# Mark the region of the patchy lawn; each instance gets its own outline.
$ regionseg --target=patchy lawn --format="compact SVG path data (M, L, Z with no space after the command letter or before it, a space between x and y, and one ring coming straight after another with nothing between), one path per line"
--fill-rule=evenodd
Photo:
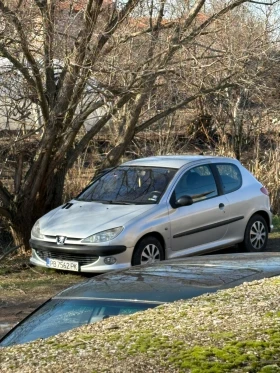
M47 299L63 289L75 283L82 281L86 278L79 274L66 273L38 267L29 266L29 256L10 256L0 263L0 336L11 326L22 319Z
M84 280L90 275L67 272L57 271L29 265L29 256L10 256L0 263L0 336L4 334L12 325L21 320L43 302L61 290L73 284ZM270 234L267 251L271 251L276 252L280 251L280 217L275 216L273 221L274 225L274 232ZM235 252L239 250L234 247L226 250L222 250L218 253L229 252Z
M186 301L180 301L164 305L128 316L113 317L94 324L84 326L50 338L12 347L0 349L1 373L40 373L59 372L70 373L74 372L89 373L207 373L280 373L280 297L279 292L280 276L247 283L234 288L220 291L214 294L208 294Z

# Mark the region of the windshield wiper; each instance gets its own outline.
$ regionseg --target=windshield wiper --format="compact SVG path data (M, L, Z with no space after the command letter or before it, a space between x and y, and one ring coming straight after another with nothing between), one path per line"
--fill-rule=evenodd
M113 204L128 205L132 205L136 203L134 202L118 200L106 200L90 199L86 199L80 198L75 200L77 200L77 201L94 202L106 204Z
M110 200L104 200L92 199L80 198L75 200L78 200L76 201L92 202L102 203L106 204L110 204L113 202Z
M116 204L125 205L136 204L133 202L123 201L107 200L91 200L91 202L94 202L106 204Z

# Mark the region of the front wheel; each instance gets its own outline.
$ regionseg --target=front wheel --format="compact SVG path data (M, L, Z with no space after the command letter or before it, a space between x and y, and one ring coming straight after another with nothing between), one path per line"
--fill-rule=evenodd
M266 222L264 218L260 215L255 215L251 217L248 223L245 231L244 240L241 245L242 248L249 252L260 252L265 250L267 244L268 238L268 227Z
M132 259L132 265L147 264L152 263L163 260L164 258L164 252L161 244L159 240L152 236L148 236L148 237L143 238L135 247Z

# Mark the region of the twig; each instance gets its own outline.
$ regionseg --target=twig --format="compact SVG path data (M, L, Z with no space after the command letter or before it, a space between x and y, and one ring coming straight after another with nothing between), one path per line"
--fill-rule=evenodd
M13 247L8 250L0 257L0 261L2 260L11 253L13 252L22 246L23 246L23 244L19 244L21 245L18 245L14 247Z
M45 277L46 275L47 274L43 274L37 271L30 266L28 264L28 268L33 272L40 275L40 276Z

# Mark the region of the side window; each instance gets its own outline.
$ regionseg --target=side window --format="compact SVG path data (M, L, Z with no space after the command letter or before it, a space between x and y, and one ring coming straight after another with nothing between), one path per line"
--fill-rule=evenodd
M178 182L175 188L174 193L173 199L177 200L184 195L188 195L192 197L194 202L196 202L214 197L218 195L218 193L214 177L210 168L208 165L202 165L194 168L186 172L181 178Z
M242 177L240 172L237 166L233 164L217 164L216 166L221 178L223 190L225 194L235 191L241 187L242 183Z

